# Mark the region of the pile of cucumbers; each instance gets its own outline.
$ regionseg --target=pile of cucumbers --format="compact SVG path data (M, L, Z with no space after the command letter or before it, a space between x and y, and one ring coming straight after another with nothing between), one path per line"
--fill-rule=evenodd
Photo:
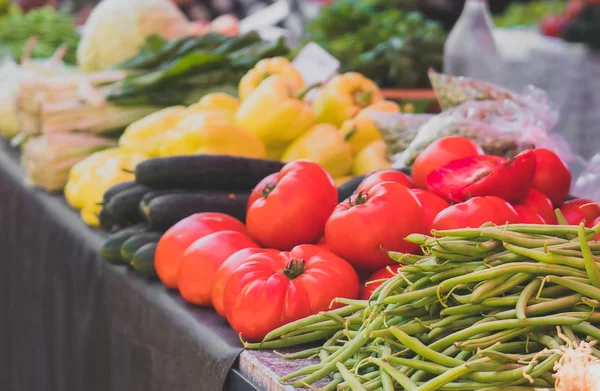
M138 164L135 171L135 181L126 182L115 185L105 192L99 218L101 227L110 233L100 251L101 257L111 264L129 265L142 275L155 278L154 255L158 242L164 232L181 220L196 213L209 212L217 212L227 214L245 222L247 201L253 188L265 177L281 170L285 163L277 161L222 155L194 155L151 159Z

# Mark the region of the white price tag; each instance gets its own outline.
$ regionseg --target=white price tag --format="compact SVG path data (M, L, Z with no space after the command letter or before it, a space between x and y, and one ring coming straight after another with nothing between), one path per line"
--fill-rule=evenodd
M340 66L340 62L317 44L313 42L309 42L294 59L293 63L303 77L306 86L310 86L318 83L322 83L327 81L336 74Z

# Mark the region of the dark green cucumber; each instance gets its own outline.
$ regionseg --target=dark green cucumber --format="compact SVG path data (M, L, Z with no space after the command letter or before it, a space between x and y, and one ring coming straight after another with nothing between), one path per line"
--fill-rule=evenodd
M364 180L365 176L357 176L338 187L338 202L343 202L353 194L363 180Z
M103 207L100 212L98 217L101 228L109 232L112 232L114 227L118 225L116 220L115 218L109 210L104 207Z
M155 254L157 243L148 243L141 247L134 253L131 261L131 265L135 271L147 277L156 277L157 275L154 262Z
M136 185L136 186L121 192L112 197L106 205L106 207L112 215L117 223L124 225L137 222L142 221L143 217L139 212L139 205L142 199L150 190L148 187L141 185Z
M127 262L131 261L134 254L138 249L145 245L149 243L157 243L163 234L159 232L146 232L133 235L122 244L120 253L122 258Z
M107 204L109 200L113 197L119 193L132 188L136 186L138 184L134 181L130 181L126 182L122 182L115 185L106 190L103 196L103 203Z
M147 211L148 206L152 200L160 196L179 193L191 192L188 190L175 189L177 190L154 190L147 193L142 199L139 204L139 208L143 215L145 215L145 211Z
M99 254L103 259L112 264L126 264L126 262L121 255L121 248L124 242L134 235L140 233L148 231L148 225L144 223L141 223L121 230L108 236L100 250Z
M140 163L136 167L136 182L157 189L181 189L227 191L249 191L265 177L280 170L285 164L279 161L258 159L224 155L194 155L190 156L178 156L150 159Z
M227 214L245 222L246 212L246 207L249 196L249 193L230 193L201 191L203 192L194 192L163 195L153 199L144 211L146 215L147 220L153 227L166 230L181 220L196 213L209 212L217 212Z

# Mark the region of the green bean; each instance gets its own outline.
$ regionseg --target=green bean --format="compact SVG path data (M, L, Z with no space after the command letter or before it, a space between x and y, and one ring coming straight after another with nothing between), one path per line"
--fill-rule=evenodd
M431 282L435 283L451 278L458 276L467 274L476 271L478 267L477 265L465 265L449 270L439 272L429 278Z
M538 279L534 279L536 280L531 281L527 286L522 292L517 302L516 307L516 315L519 320L523 321L527 318L526 314L527 304L532 296L535 294L541 285L542 280Z
M576 325L572 325L571 328L576 332L580 334L593 337L596 340L600 340L600 329L596 327L591 325L589 322L583 322L581 323Z
M378 381L377 377L379 376L379 371L373 371L360 376L361 381L362 380L366 380L363 384L364 387L367 388L369 383L372 381ZM341 389L348 388L348 386L345 382L341 382L340 384L339 382L339 388ZM340 376L342 375L337 374Z
M483 301L479 299L483 294L488 292L497 287L503 283L511 277L511 276L507 274L503 274L498 277L488 280L476 287L471 296L470 302L475 303Z
M421 322L413 321L397 327L405 333L409 335L413 335L417 334L422 333L428 330L428 325L435 322L437 320L429 320ZM392 334L388 328L383 330L378 330L371 332L370 338L390 337Z
M494 287L487 291L479 292L479 296L475 296L475 292L473 292L473 302L475 303L480 302L488 298L501 295L502 294L530 279L532 277L526 273L517 273L509 278L504 282L495 287Z
M435 296L439 289L439 286L434 286L416 291L389 296L387 298L383 299L382 303L387 304L404 303L408 303L414 300L422 299L422 298L430 296Z
M465 363L449 370L443 374L436 377L421 385L414 390L416 391L432 391L439 390L440 387L455 380L472 371L469 366L475 363L480 362L488 362L490 359L485 358L477 360L470 363Z
M515 306L518 300L518 296L504 296L506 297L490 298L486 299L480 303L482 306L487 307L508 307Z
M342 363L338 362L336 366L339 372L342 376L344 380L349 387L353 391L367 391L360 382Z
M457 330L458 329L464 328L471 325L475 323L481 317L472 317L463 319L457 321L446 327L437 327L432 330L428 333L428 337L431 339L439 337L442 334Z
M556 311L571 308L581 301L582 297L579 293L561 298L527 306L525 311L530 315L537 316L552 313ZM507 319L511 319L517 316L517 312L516 309L512 309L495 314L494 317L500 320Z
M417 354L435 363L448 367L455 367L460 365L464 362L449 357L430 349L418 340L409 336L396 327L392 327L390 330L393 335L405 346Z
M275 349L295 346L317 341L321 340L333 334L329 331L317 331L309 333L284 339L277 340L257 343L252 343L244 342L243 344L245 349Z
M386 372L407 391L414 390L417 388L417 385L404 374L399 371L387 363L378 358L370 357L368 361L378 366L382 370Z
M490 308L479 304L464 304L456 306L445 308L441 311L440 316L450 316L462 314L466 315L470 315L481 314L484 310Z
M586 277L587 275L581 271L571 268L565 266L534 263L519 263L517 264L505 264L484 271L474 272L464 276L457 277L444 281L438 285L438 291L444 292L457 285L482 281L498 277L507 274L511 275L518 273L541 274L553 274L563 276Z
M599 269L588 245L585 233L585 227L582 222L579 227L578 233L579 241L581 246L581 250L583 254L584 262L586 271L592 283L596 288L600 288L600 269Z
M503 330L489 336L476 339L467 340L459 345L461 349L471 350L482 349L488 348L498 342L504 342L509 341L521 335L529 333L534 329L530 327L526 327L524 328Z
M578 282L570 280L565 278L552 275L548 275L545 279L545 281L554 283L563 286L588 297L596 300L600 300L600 288L588 285Z
M504 263L514 263L528 261L530 258L508 251L504 251L499 253L492 255L486 257L483 262L489 264L498 261Z
M550 253L546 253L535 249L526 248L513 245L506 243L505 248L517 254L522 255L535 260L539 262L551 264L568 266L573 267L579 269L585 269L585 264L583 259L581 258L566 256L558 256L554 254Z
M321 391L336 391L338 387L338 385L342 383L343 382L343 378L340 373L335 373L332 380L328 384L318 390Z
M560 315L562 316L551 316L532 318L527 318L524 323L516 319L493 321L486 323L475 325L450 335L439 340L430 345L429 348L433 350L438 351L458 341L465 340L474 335L479 333L488 331L492 332L507 329L513 329L528 326L534 327L564 325L572 325L580 323L585 319L581 315L569 316Z
M265 337L262 341L269 341L274 339L282 335L291 330L295 330L296 328L305 326L320 322L321 321L328 320L321 314L315 314L317 315L312 315L300 320L292 322L269 333ZM330 311L330 312L337 315L342 316L346 316L351 314L360 310L359 307L350 306L346 306Z
M450 368L441 365L424 361L412 359L398 358L400 357L391 356L390 357L386 357L386 361L403 366L425 371L429 373L436 374L442 374Z
M509 243L528 248L534 248L567 243L567 240L558 238L533 238L529 235L506 231L495 228L482 229L481 236L486 238L499 240L503 242L505 247L507 243Z

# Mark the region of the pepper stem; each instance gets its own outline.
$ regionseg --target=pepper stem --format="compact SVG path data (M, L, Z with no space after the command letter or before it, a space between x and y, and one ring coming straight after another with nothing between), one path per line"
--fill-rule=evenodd
M344 136L345 141L349 141L354 135L357 131L357 126L352 126L351 128Z
M282 272L287 277L292 280L304 273L305 269L305 261L302 259L291 259Z
M372 99L373 93L372 91L359 91L355 94L355 98L356 104L357 104L362 108L366 107L370 105Z
M310 91L322 85L322 83L316 83L314 84L309 86L301 90L300 91L296 97L299 100L303 100Z

